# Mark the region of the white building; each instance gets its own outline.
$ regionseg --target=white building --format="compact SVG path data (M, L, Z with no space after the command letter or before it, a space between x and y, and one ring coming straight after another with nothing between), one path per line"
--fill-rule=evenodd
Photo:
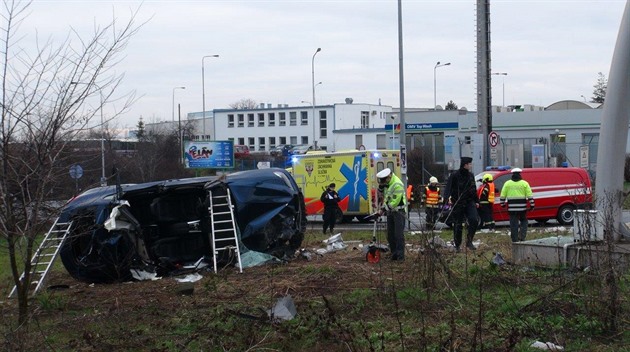
M387 116L392 110L392 106L357 103L353 103L351 99L346 99L346 103L341 104L293 107L282 104L274 107L270 104L262 104L253 109L217 109L213 111L214 117L211 123L206 122L206 126L211 125L210 138L217 140L233 140L235 144L248 145L251 151L265 152L278 145L287 144L297 145L302 144L315 144L325 150L335 151L340 149L338 145L345 145L345 141L341 141L345 136L333 134L335 130L356 128L370 130L384 128Z

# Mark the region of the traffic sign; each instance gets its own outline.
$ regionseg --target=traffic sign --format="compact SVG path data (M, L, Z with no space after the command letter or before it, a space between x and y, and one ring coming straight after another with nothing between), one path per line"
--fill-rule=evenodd
M492 148L496 147L499 143L499 135L495 131L491 131L489 134L488 139L489 137L489 143Z
M81 166L77 164L73 165L72 165L69 170L70 177L74 179L78 179L82 177L83 173L83 170Z

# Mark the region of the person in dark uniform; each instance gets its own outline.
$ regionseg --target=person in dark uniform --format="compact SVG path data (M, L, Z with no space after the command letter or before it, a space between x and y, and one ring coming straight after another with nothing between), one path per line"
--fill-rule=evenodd
M330 229L330 233L333 233L336 220L337 213L342 211L341 210L338 204L340 201L339 194L335 191L336 183L331 183L321 195L320 200L324 205L323 222L323 233L325 234L328 228Z
M468 157L462 157L459 170L452 173L448 179L444 195L444 199L452 206L451 216L453 219L453 229L455 250L459 253L462 240L463 224L466 220L468 224L468 230L466 242L466 247L471 250L476 250L473 244L473 239L477 228L478 220L478 215L477 210L479 206L479 201L474 176L471 171L472 167L472 158Z

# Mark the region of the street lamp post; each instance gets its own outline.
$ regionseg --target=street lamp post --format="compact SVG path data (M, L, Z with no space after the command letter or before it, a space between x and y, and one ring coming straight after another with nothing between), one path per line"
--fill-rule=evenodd
M492 73L492 75L498 75L505 76L503 77L502 86L502 106L505 107L505 77L508 74L504 72L499 72L497 73Z
M218 55L207 55L202 57L202 97L203 103L202 101L203 119L203 139L205 139L206 133L206 117L205 98L205 77L204 62L205 58L209 58L212 57L217 58L220 56Z
M392 150L396 149L395 148L395 115L391 115L392 123Z
M107 180L105 174L105 153L104 138L105 140L104 131L104 126L103 105L103 101L102 88L98 84L94 83L86 83L71 81L70 84L79 85L79 84L84 85L93 85L99 90L100 105L99 110L100 114L101 138L101 171L100 186L102 187L107 186Z
M316 125L315 108L316 103L315 94L315 85L314 64L314 60L317 53L321 51L321 48L317 48L315 52L312 57L312 104L313 126L313 145L315 146L317 145L316 136L316 132L315 123Z
M184 89L187 87L182 86L180 87L175 87L173 88L172 97L172 122L174 122L175 110L175 90L178 89Z
M451 65L450 61L449 63L447 63L441 64L439 60L434 67L434 110L437 106L436 91L436 70L439 66L440 67Z

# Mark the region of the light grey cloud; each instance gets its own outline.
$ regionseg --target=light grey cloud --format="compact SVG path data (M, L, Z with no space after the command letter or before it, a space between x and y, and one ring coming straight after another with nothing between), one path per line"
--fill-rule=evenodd
M323 83L316 88L317 104L342 103L347 96L358 102L399 106L398 70L397 1L203 1L46 1L40 0L33 3L30 16L20 29L28 34L24 41L34 40L34 33L61 41L71 26L81 33L90 33L96 23L106 23L114 17L121 21L128 19L131 11L140 7L140 21L148 21L131 41L126 51L124 60L116 67L117 72L126 73L122 93L133 89L142 97L120 121L120 125L134 126L141 115L147 120L171 120L173 87L186 86L185 90L175 90L176 103L181 103L183 114L202 109L201 59L204 55L219 54L220 58L205 59L206 109L225 108L231 103L247 97L263 103L300 105L301 100L311 101L311 62L316 48L322 47L315 60L316 81ZM508 77L493 76L494 102L500 105L504 81L506 104L547 104L564 99L580 99L581 94L590 98L599 71L607 75L625 1L550 1L491 1L492 66L493 72L508 72ZM405 101L407 107L428 107L433 105L433 74L436 61L451 62L450 66L437 68L437 102L442 105L451 100L472 110L476 107L475 76L475 1L403 1Z

